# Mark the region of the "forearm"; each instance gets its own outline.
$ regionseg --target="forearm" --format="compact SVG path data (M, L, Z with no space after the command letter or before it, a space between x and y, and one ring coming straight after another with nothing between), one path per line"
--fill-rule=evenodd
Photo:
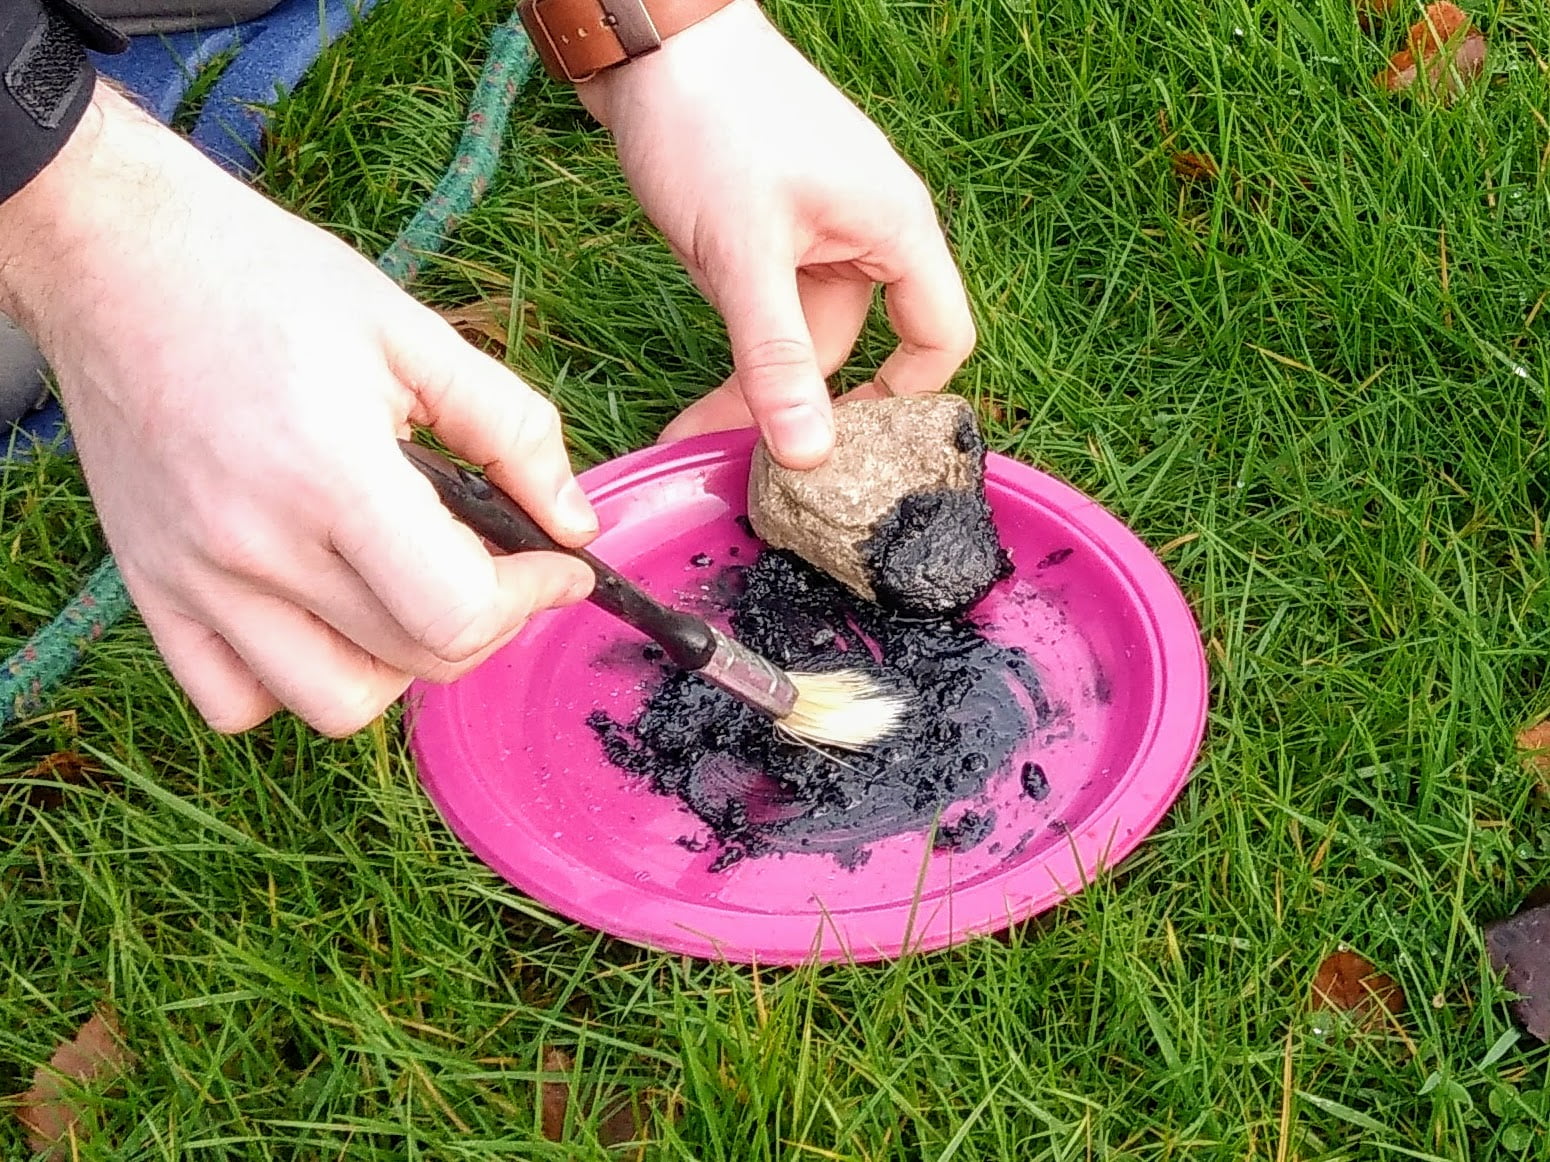
M71 130L44 164L0 205L0 310L32 331L36 297L42 289L40 283L52 266L56 270L71 231L65 220L71 215L70 204L78 195L71 193L71 186L79 184L91 168L91 155L103 129L103 113L96 101L87 101Z
M91 294L91 284L117 263L123 278L134 278L126 250L134 238L165 234L173 226L166 218L176 213L175 191L180 166L196 164L202 159L185 143L99 79L77 125L48 163L20 190L0 205L0 310L25 328L46 351L55 320L67 320L77 309L83 294Z

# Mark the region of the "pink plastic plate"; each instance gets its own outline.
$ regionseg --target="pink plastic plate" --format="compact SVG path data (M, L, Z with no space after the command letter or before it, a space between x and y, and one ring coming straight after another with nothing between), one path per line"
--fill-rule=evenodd
M975 609L974 619L992 640L1025 648L1051 699L1065 708L1060 730L1037 732L992 779L980 799L943 813L944 825L964 809L995 809L995 831L967 852L929 851L925 832L876 841L863 865L849 871L827 853L755 856L713 873L717 848L696 816L610 764L586 718L598 708L620 721L631 718L660 669L642 656L643 639L589 604L542 615L481 667L448 686L418 684L410 690L412 744L423 785L453 830L491 867L527 894L569 918L641 945L716 959L789 965L814 959L867 961L936 948L1002 928L1053 906L1132 851L1163 815L1187 779L1202 736L1207 699L1204 659L1192 614L1169 573L1139 540L1094 501L1033 468L993 454L987 468L987 494L1016 570ZM759 546L740 529L753 435L739 431L636 452L582 474L605 531L593 545L596 554L661 597L713 612L715 577L723 567L753 560ZM1019 775L1029 760L1043 768L1049 793L1035 800Z

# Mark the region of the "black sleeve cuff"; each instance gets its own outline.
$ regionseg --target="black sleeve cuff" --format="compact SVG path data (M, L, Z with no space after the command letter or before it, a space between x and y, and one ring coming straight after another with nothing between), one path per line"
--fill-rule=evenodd
M112 53L124 51L128 43L122 35L73 0L0 0L0 202L10 197L32 180L60 151L79 122L91 100L96 74L85 49Z

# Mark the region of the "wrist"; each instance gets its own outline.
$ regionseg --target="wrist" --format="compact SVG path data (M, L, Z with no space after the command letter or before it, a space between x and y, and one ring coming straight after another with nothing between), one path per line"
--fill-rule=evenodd
M601 72L575 86L586 109L606 128L613 128L621 102L633 100L654 90L680 87L685 76L692 78L707 55L737 54L740 45L757 43L758 39L776 33L755 0L733 0L727 6L664 41L657 51Z
M142 159L158 138L171 135L100 81L87 108L63 147L28 184L0 205L0 310L37 336L40 312L82 273L82 256L110 248L109 232L131 224L136 205L143 205L161 180L152 166Z

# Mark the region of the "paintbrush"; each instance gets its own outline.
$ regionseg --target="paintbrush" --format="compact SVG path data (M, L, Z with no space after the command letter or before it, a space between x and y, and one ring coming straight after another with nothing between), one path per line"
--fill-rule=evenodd
M566 554L587 564L597 579L589 600L654 640L676 665L701 677L772 720L778 730L803 743L856 751L866 750L894 729L907 707L904 698L881 689L868 675L857 671L789 673L717 630L703 619L661 603L587 551L561 546L507 495L482 476L415 442L400 440L403 453L432 483L446 508L483 538L506 553L539 550Z

